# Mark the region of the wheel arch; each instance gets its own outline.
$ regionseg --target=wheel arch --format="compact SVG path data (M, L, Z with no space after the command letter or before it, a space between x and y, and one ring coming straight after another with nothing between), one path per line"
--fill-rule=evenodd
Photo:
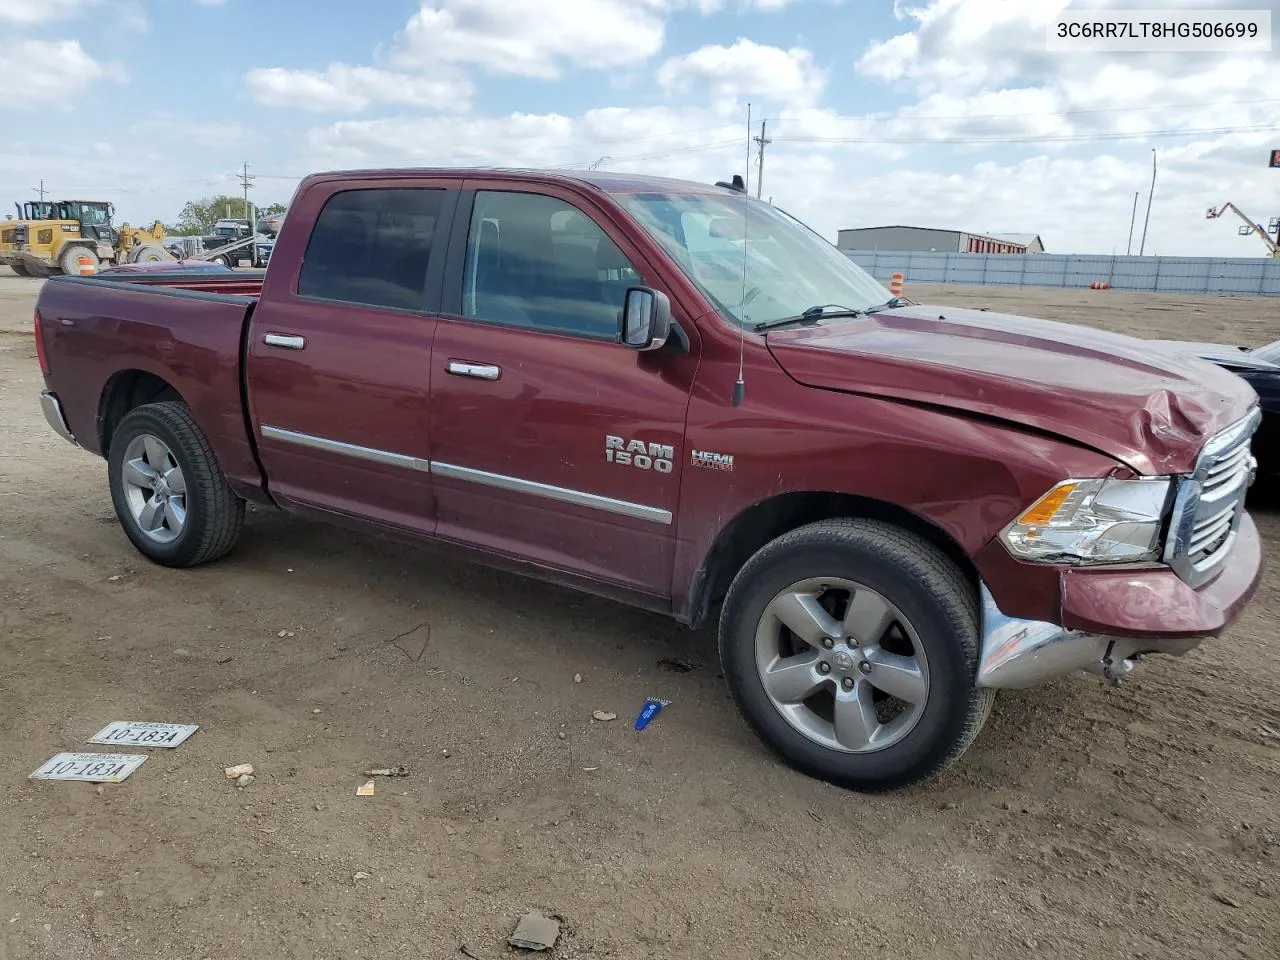
M837 518L873 519L887 522L913 533L935 546L955 563L974 590L978 589L979 575L973 560L956 539L943 528L922 515L894 503L874 498L831 491L800 491L775 495L743 509L720 530L694 575L685 609L677 612L677 619L696 629L704 625L723 599L736 574L753 554L767 543L792 530L810 523Z
M132 410L144 404L166 400L186 401L173 385L159 375L141 369L128 369L117 372L110 377L104 386L100 397L98 416L98 434L101 453L104 458L109 456L111 438L121 420Z

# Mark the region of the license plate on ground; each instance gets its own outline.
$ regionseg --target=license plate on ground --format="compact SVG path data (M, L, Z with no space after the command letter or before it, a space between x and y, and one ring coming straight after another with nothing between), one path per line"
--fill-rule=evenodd
M79 753L61 753L53 757L30 775L28 779L64 781L96 782L122 782L148 759L146 755Z
M198 725L149 722L123 721L115 721L109 724L87 742L97 744L168 748L179 746L198 729Z

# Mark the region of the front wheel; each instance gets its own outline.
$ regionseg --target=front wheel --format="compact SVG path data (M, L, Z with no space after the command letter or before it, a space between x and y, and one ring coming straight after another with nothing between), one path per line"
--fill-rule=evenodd
M59 259L59 266L63 274L70 276L81 275L81 260L85 261L84 268L91 275L97 272L101 263L100 259L95 251L86 246L71 246L64 249Z
M975 687L979 640L977 595L953 562L931 544L895 526L878 521L832 520L807 525L773 540L750 559L731 584L720 622L720 649L724 673L740 711L764 742L796 769L838 785L866 792L896 789L937 776L959 758L977 736L989 714L995 691Z
M139 263L151 263L169 259L163 250L154 246L143 246L135 254L132 262Z
M112 436L108 461L110 491L117 516L127 536L141 553L158 564L174 567L194 566L214 560L231 551L238 539L243 525L244 503L230 488L209 443L184 402L166 401L136 407L123 418Z

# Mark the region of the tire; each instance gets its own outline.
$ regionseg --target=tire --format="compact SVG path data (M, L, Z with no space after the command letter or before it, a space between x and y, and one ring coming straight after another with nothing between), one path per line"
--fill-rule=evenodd
M160 248L153 246L143 246L134 257L132 262L139 263L147 263L158 262L169 258Z
M138 406L123 418L112 436L108 464L110 492L117 516L128 538L143 555L157 564L172 567L189 567L211 562L229 553L238 540L243 526L245 504L229 487L206 436L183 401L165 401ZM137 483L148 475L175 469L180 476L168 472L166 484ZM161 510L157 505L168 494L168 506ZM182 481L179 495L176 480ZM156 514L163 514L157 526Z
M87 258L91 261L95 271L99 268L101 262L95 251L86 246L68 246L61 254L59 260L59 266L63 274L70 276L79 276L79 261L82 257Z
M226 267L234 269L234 267L229 256L219 256L214 258L216 262Z
M10 265L10 269L19 277L30 277L31 273L24 264L15 263Z
M862 793L898 789L939 776L969 748L989 716L995 690L975 687L979 648L979 608L974 590L951 560L925 540L885 522L846 519L815 522L779 537L758 551L734 578L723 606L719 635L722 668L740 713L766 744L795 770ZM783 625L779 612L815 642L811 645ZM902 691L908 699L888 699L878 683ZM878 712L901 704L897 718L881 722ZM883 701L868 714L867 705L874 696ZM863 633L858 644L842 638Z

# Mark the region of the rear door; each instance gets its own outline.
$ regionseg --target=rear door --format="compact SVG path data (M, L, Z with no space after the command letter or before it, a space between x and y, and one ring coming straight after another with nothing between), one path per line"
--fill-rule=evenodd
M642 283L663 290L661 277L599 208L559 187L469 180L455 219L442 315L432 354L432 470L440 536L657 598L669 596L675 535L674 520L682 468L684 423L700 345L695 329L673 300L674 316L691 338L690 350L638 353L615 341L626 288Z
M430 451L429 364L448 229L460 184L456 181L404 180L321 182L306 191L291 212L292 225L315 224L309 236L284 233L272 269L297 264L290 277L269 271L262 300L252 320L247 351L248 398L257 442L271 493L280 501L326 509L427 534L434 526L429 469Z

